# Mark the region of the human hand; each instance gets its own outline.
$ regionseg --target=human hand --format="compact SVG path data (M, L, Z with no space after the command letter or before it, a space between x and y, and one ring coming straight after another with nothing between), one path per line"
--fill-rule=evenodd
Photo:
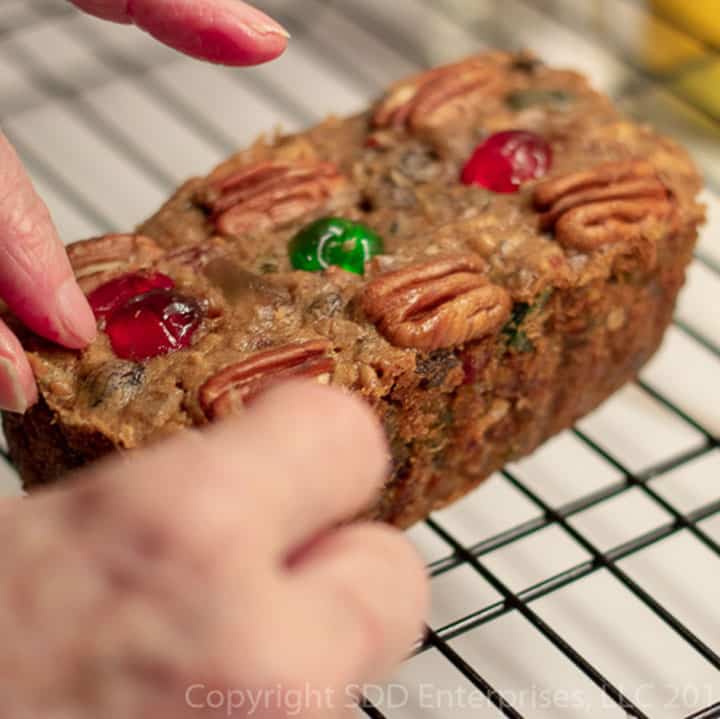
M84 296L76 283L64 249L45 206L37 195L16 154L0 131L0 296L18 318L37 334L70 348L82 348L94 339L96 332L95 320ZM71 0L77 7L101 18L122 23L133 23L168 45L197 58L232 65L248 65L267 61L281 54L287 45L287 34L280 25L259 11L237 0ZM20 343L0 319L0 408L22 413L37 400L37 392L33 375Z
M253 65L273 59L284 51L289 35L282 26L262 12L239 0L69 0L77 7L95 16L118 23L133 24L169 46L199 59L230 65Z
M313 385L291 385L267 392L240 419L215 426L207 432L194 431L87 471L77 481L28 499L0 503L0 545L11 550L0 553L0 695L6 719L59 716L71 719L124 719L223 716L275 719L296 713L305 698L303 717L332 717L348 715L352 686L379 678L408 652L419 633L428 595L422 563L400 533L380 524L336 525L354 515L376 494L387 471L387 448L375 420L362 402L338 391Z

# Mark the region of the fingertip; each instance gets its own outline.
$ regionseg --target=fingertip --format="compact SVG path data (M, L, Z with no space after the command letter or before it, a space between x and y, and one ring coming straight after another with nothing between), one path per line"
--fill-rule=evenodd
M19 342L4 323L0 323L0 408L12 412L23 413L37 401L38 397L36 383L29 363Z
M0 294L10 310L33 331L46 338L72 348L85 347L95 336L96 330L95 321L86 299L75 281L65 248L58 235L48 209L37 194L16 153L0 131L0 183L5 191L0 207L0 225L3 230L0 240Z
M259 417L268 416L268 421L274 424L281 422L289 426L288 440L295 438L302 442L303 435L292 431L292 427L311 428L314 433L325 437L329 451L348 448L355 457L359 458L378 483L385 479L390 467L390 453L386 437L376 414L362 398L342 388L322 385L314 382L304 382L294 381L273 387L256 400L249 412Z
M37 400L37 390L34 382L31 384L24 381L22 376L12 362L4 358L0 358L0 410L21 414L25 413Z
M261 64L275 59L284 53L287 47L289 36L278 31L270 31L258 32L242 26L237 28L227 29L210 28L194 33L190 43L174 47L199 59L218 64L230 66L251 66Z
M276 58L286 50L289 34L285 28L264 13L244 3L225 0L214 0L210 2L190 2L186 0L156 0L152 3L145 0L137 0L130 7L130 17L137 26L162 42L179 51L196 58L218 64L237 66L256 65Z
M389 545L392 549L390 553L392 557L391 562L403 570L404 577L401 583L406 587L406 608L414 619L419 637L430 609L430 587L427 566L419 551L409 539L403 530L385 523L375 522L357 525L366 528L377 537L378 547L378 554L386 552Z
M334 680L338 682L379 679L407 656L421 636L429 605L429 584L424 564L414 548L400 531L374 522L345 526L325 536L294 567L289 575L292 600L297 607L305 630L320 641L326 638L329 644L342 641L345 648L344 661L323 667L326 672L335 673Z
M387 674L399 663L409 656L415 643L421 640L430 609L430 587L426 565L415 548L401 530L388 525L375 522L354 525L341 530L350 534L356 547L355 559L358 563L358 573L368 586L367 594L371 594L373 583L386 590L382 608L376 608L377 614L385 628L385 634L377 636L375 643L369 642L369 660L365 664L365 678L378 680Z
M35 381L34 376L31 371L24 377L23 384L23 388L24 388L26 404L23 412L29 409L38 402L39 397L37 385Z
M261 64L279 57L287 48L287 38L279 34L267 34L260 36L242 27L232 29L209 27L190 32L173 31L170 35L162 29L147 30L153 37L188 56L215 64L230 66L251 66Z
M73 349L81 349L93 342L97 335L97 328L96 321L87 299L78 285L74 277L70 276L59 288L56 295L57 316L60 327L59 341L64 345Z

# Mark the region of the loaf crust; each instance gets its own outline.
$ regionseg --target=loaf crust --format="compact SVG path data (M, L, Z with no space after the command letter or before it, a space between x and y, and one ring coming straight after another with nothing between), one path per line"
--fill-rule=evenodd
M259 140L205 177L189 181L134 234L97 238L70 246L71 260L86 291L118 275L148 267L171 276L180 290L203 303L205 316L190 348L141 362L117 359L104 333L83 353L53 347L12 322L28 351L40 388L40 402L23 416L5 413L3 419L11 454L28 489L51 481L116 449L132 449L188 427L202 425L238 411L269 384L287 377L308 377L352 389L372 404L386 431L393 453L393 472L368 516L405 527L470 491L487 476L575 422L633 377L660 345L691 257L704 208L695 201L701 181L686 153L673 142L624 119L576 73L550 69L529 55L493 52L401 81L367 113L346 119L332 118L305 133ZM511 194L499 194L458 181L463 164L486 135L508 129L525 129L545 138L555 157L550 171ZM331 215L362 222L384 238L385 251L367 263L363 277L332 266L321 272L294 271L288 258L287 242L312 220Z

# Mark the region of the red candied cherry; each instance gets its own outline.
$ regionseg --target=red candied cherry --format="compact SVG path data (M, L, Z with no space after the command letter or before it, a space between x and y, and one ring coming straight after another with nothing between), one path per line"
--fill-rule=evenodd
M467 185L475 184L498 193L512 193L517 191L524 182L544 176L552 165L552 151L548 141L531 132L520 130L509 130L492 134L479 145L463 169L461 177L462 182Z
M100 320L106 317L135 297L155 289L173 289L175 285L174 281L168 276L158 272L138 272L123 275L113 279L92 291L87 297L96 319Z
M169 289L154 289L131 299L108 316L106 330L115 354L120 358L140 361L188 347L201 321L203 313L200 305L194 298L182 295Z

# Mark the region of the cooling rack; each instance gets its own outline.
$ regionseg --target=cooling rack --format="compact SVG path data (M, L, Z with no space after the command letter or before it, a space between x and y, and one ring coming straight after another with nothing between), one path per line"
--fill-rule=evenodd
M637 379L573 429L551 441L530 458L505 469L460 503L438 513L408 533L428 561L434 601L426 638L389 684L365 686L362 712L372 717L555 716L720 717L720 264L720 8L715 0L693 2L616 0L266 0L257 4L277 16L294 34L291 50L277 63L251 70L216 69L182 58L135 31L84 18L60 0L3 0L0 13L0 123L24 160L67 241L129 227L151 213L183 178L204 172L230 152L276 124L290 131L315 122L326 114L358 111L392 79L488 46L533 49L552 63L579 68L635 118L648 121L687 144L706 175L709 217L675 319L662 349ZM8 463L0 476L0 492L18 491Z

